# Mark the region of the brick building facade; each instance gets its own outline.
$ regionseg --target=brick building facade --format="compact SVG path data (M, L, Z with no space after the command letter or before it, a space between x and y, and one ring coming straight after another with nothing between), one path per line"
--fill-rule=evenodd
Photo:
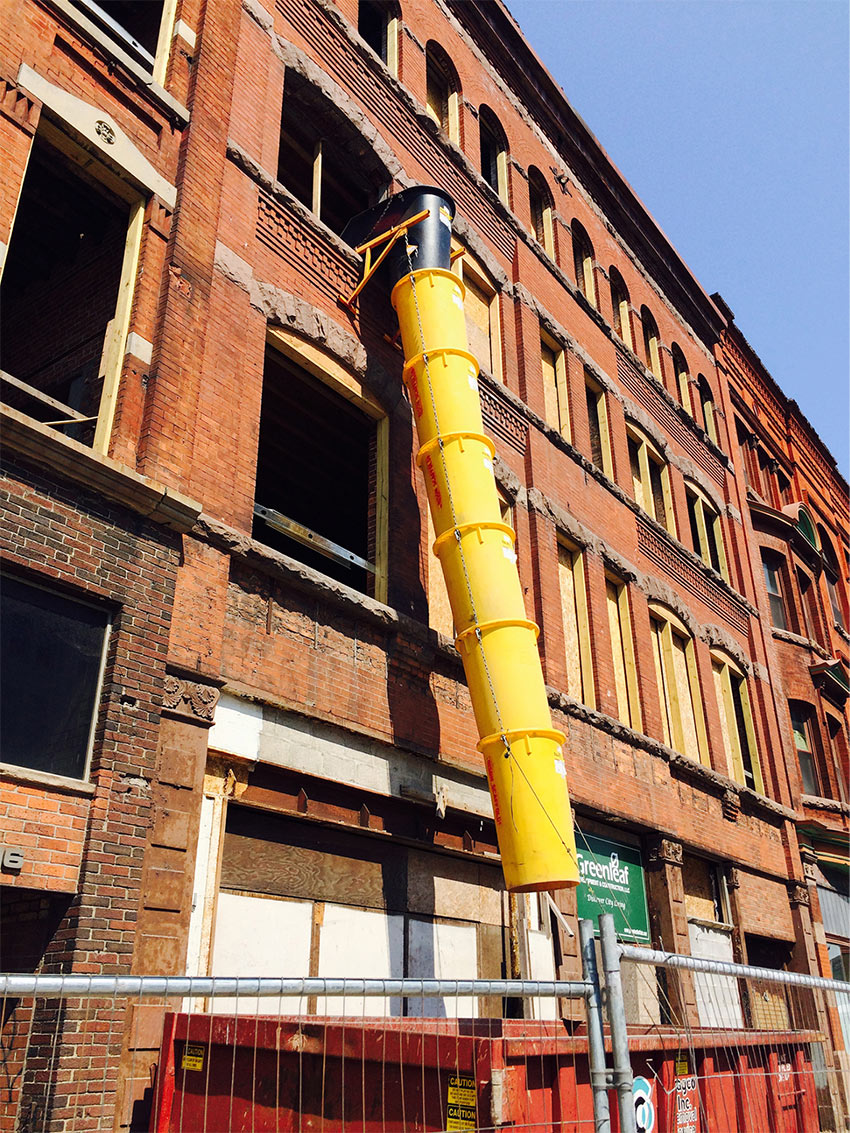
M388 294L373 281L352 316L337 301L359 282L361 259L339 236L350 216L406 185L435 183L453 195L469 336L506 519L516 529L519 572L539 640L555 725L564 731L581 854L637 856L646 917L626 911L622 931L636 941L804 971L840 971L848 952L834 916L847 904L847 487L802 414L774 385L721 299L705 293L534 56L500 3L302 0L165 0L155 3L19 0L3 13L0 80L4 487L4 645L17 660L3 755L0 967L5 970L253 974L286 968L289 975L574 975L576 894L508 898L501 883L489 796L429 525ZM58 1051L101 1098L105 1074L120 1128L142 1122L161 1009L151 1007L113 1051L69 1013ZM66 1088L14 1064L30 1023L19 1010L6 1019L6 1113L20 1098L33 1128ZM40 636L65 642L49 660L31 644ZM641 1011L657 1022L665 1006L644 991ZM700 1022L695 999L672 1007Z

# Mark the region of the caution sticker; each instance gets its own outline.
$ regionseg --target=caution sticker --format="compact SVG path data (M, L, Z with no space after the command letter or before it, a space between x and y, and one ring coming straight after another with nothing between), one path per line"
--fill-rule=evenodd
M187 1044L184 1048L181 1063L181 1068L185 1070L202 1070L204 1066L205 1047L203 1045Z
M475 1079L471 1077L453 1075L449 1077L447 1103L447 1120L446 1131L474 1130L476 1126L476 1094Z

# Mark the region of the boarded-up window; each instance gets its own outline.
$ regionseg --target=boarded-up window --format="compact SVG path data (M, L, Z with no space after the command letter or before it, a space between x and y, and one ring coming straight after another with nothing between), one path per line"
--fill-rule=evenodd
M469 276L465 276L464 281L466 287L465 306L467 332L470 351L477 359L481 368L492 374L493 362L491 336L491 317L490 308L494 297Z
M590 438L590 452L592 463L610 477L613 475L610 447L607 412L604 389L585 370L585 396Z
M642 432L630 423L627 433L630 467L634 497L639 506L672 534L676 534L668 467L660 453Z
M737 781L763 793L763 785L759 761L755 743L755 734L749 702L746 680L742 672L725 656L712 654L712 670L726 754L731 775Z
M634 653L628 605L628 594L625 585L611 578L606 578L606 596L608 619L611 638L616 693L619 719L630 726L639 728L641 720L636 677Z
M581 552L558 543L558 558L568 689L570 695L593 707L594 695L584 572Z
M570 427L566 378L566 364L563 350L547 337L541 337L541 356L545 414L547 423L557 430L568 440L570 439Z
M670 746L696 760L707 762L707 747L701 699L692 642L684 627L673 623L672 615L657 614L651 618L654 655L665 741Z

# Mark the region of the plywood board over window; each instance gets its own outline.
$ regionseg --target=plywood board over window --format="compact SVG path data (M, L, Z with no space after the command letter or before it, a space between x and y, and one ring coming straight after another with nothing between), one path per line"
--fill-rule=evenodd
M581 551L558 541L558 560L567 678L567 690L569 694L591 707L595 707L595 699L590 634L583 559Z
M548 424L559 431L566 440L571 441L571 431L566 372L566 361L563 348L553 339L541 331L541 356L545 418Z
M627 587L618 580L609 575L606 579L606 602L611 640L618 714L620 720L633 728L641 729L641 713Z
M675 750L704 763L708 764L708 749L700 688L692 639L686 627L672 612L653 603L650 607L653 653L657 679L665 742Z
M499 306L499 294L483 267L454 239L451 247L456 257L453 263L453 270L463 281L465 288L464 309L469 350L475 357L481 369L499 381L503 381L501 332Z

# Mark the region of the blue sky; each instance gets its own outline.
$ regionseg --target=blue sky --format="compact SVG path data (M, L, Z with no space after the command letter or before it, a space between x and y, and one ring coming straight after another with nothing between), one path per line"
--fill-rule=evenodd
M850 470L848 367L848 242L850 238L848 187L848 11L846 0L506 0L528 41L709 294L719 290L736 315L736 323L783 390L797 401L847 475Z

